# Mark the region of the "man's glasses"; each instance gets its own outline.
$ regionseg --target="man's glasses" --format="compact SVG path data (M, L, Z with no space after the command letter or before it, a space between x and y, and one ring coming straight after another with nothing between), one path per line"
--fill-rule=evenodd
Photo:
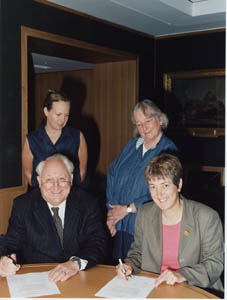
M72 183L68 180L61 178L56 180L54 179L48 179L44 181L43 180L41 184L47 186L45 187L50 188L56 185L56 184L61 187L64 187Z

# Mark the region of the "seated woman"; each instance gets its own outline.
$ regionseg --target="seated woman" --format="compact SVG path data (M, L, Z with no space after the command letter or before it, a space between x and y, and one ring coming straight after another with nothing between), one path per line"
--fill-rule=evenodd
M132 273L136 273L140 270L150 271L156 273L162 273L155 279L155 287L159 286L163 282L172 285L176 283L185 282L190 285L213 288L219 291L223 291L223 286L220 277L222 273L224 257L223 253L223 230L220 218L217 212L211 208L201 203L185 199L180 193L182 186L182 166L178 158L169 154L161 154L153 159L146 168L145 175L153 202L145 204L140 208L136 219L134 241L129 251L124 265L126 273L124 275L119 265L117 267L117 273L121 278L126 279Z

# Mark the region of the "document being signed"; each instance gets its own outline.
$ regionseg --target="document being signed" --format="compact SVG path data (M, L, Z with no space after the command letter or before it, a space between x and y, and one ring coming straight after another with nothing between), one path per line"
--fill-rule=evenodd
M56 294L60 294L60 292L56 284L48 280L48 272L36 272L34 273L29 273L20 275L16 275L8 276L7 279L10 294L11 298L17 298L34 297L50 295Z
M154 287L155 280L156 279L142 276L133 276L128 280L123 280L119 278L116 276L110 281L101 289L94 295L98 297L115 298L146 298L153 289Z

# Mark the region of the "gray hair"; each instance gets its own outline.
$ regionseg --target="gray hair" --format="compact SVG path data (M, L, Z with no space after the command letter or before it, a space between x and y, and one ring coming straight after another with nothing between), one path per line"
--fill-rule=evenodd
M36 168L36 173L40 176L41 176L45 163L49 160L55 158L57 158L63 162L66 167L68 172L71 174L72 174L74 170L74 166L72 162L65 156L61 154L57 153L58 154L55 154L46 158L46 159L40 162L39 163Z
M149 113L150 109L154 115L159 119L161 118L163 122L161 126L161 129L164 130L167 128L169 121L167 115L161 111L157 105L152 101L148 99L145 99L140 102L137 103L132 110L131 115L131 119L134 126L135 124L135 114L138 109L141 109L145 116L149 116L150 115L150 111ZM136 127L135 126L134 135L134 136L138 136L138 131Z

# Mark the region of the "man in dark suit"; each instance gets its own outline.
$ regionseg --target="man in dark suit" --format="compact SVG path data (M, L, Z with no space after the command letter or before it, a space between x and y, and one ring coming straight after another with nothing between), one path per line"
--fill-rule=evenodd
M0 275L5 276L15 273L21 266L15 264L16 252L18 263L35 263L58 262L59 264L49 272L49 279L54 282L66 280L79 271L103 262L106 254L106 233L104 229L102 219L97 201L88 193L76 187L72 187L73 173L73 164L64 156L60 154L55 154L44 161L40 162L36 169L38 176L39 188L33 190L16 198L14 202L8 228L6 235L1 237L0 244L0 252L1 256L0 265ZM52 208L59 208L57 217L55 216Z

